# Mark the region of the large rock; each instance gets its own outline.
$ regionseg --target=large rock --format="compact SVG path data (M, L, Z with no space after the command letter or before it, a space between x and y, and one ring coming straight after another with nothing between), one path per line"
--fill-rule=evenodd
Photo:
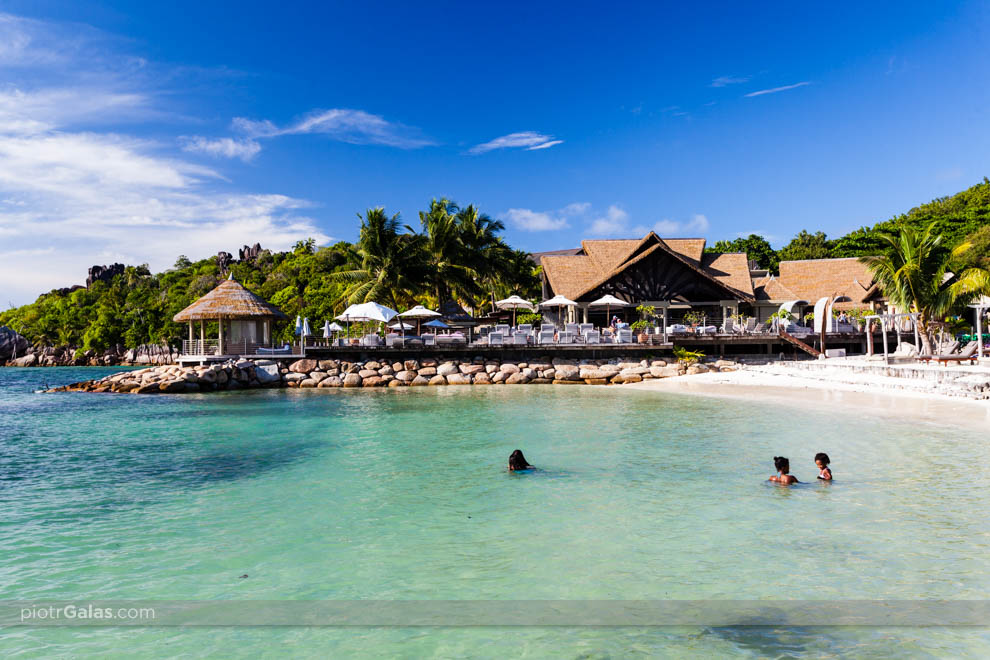
M419 375L428 378L437 375L437 367L423 367L418 370Z
M405 360L403 364L403 370L408 371L415 371L419 368L419 364L417 360L412 359L410 360Z
M557 385L581 385L585 384L583 380L576 379L572 380L564 379L557 379L552 381L552 384Z
M489 374L485 372L481 372L473 376L474 379L473 382L474 385L487 385L491 384L491 379Z
M608 379L602 378L587 378L583 381L589 385L605 385L609 383Z
M514 373L508 376L505 381L506 384L524 384L529 382L531 378L520 372L518 373Z
M328 372L328 373L332 370L339 369L341 363L337 360L320 360L318 363L318 367L321 371Z
M311 359L302 359L292 363L289 367L289 371L296 373L308 373L317 370L318 366L318 361Z
M431 386L443 386L447 384L445 376L439 374L434 376L430 379L428 384Z
M580 369L577 365L561 364L556 364L555 367L555 375L554 373L555 380L571 380L578 381L580 377Z
M472 364L468 365L462 364L459 368L461 374L467 375L471 375L479 373L484 371L484 365Z
M319 382L311 378L308 378L298 382L298 388L316 388Z
M378 369L372 369L366 368L359 371L358 375L362 376L362 379L375 377L379 377Z
M437 367L437 374L441 376L446 376L460 372L459 371L458 366L451 362L447 362Z
M472 376L468 374L456 373L446 376L448 386L449 385L472 385Z
M362 387L362 378L359 374L355 373L350 373L345 376L342 383L343 387Z
M421 375L417 375L408 385L416 387L423 386L428 386L430 383L429 379L426 378Z
M369 387L378 387L384 385L384 379L378 375L367 377L362 379L362 387L368 388Z
M5 326L0 326L0 362L6 361L15 357L23 357L31 344L23 336L11 329Z
M342 379L338 376L329 376L320 382L318 386L320 388L337 388L342 386Z
M408 382L414 381L418 374L414 371L408 370L403 370L395 374L395 378L400 381L408 383Z
M38 356L32 353L15 359L11 361L12 366L19 367L27 367L34 366L38 361Z
M510 375L500 371L493 374L492 373L491 380L493 384L502 384L506 379Z
M307 378L307 374L297 373L287 373L282 376L282 379L287 383L297 383ZM218 376L222 377L225 372L220 372ZM218 382L223 382L221 378L218 378Z
M640 366L633 367L623 368L620 373L622 376L637 375L641 376L644 374L651 373L649 368Z
M328 374L318 371L316 371L309 374L309 378L317 382L318 383L328 377Z
M517 374L521 371L517 365L512 363L504 363L499 367L499 371L506 374Z
M278 382L281 376L277 364L269 364L265 365L255 365L255 376L260 384L268 384ZM200 380L205 379L206 374L204 373ZM212 374L215 372L206 372ZM215 382L215 374L213 379Z

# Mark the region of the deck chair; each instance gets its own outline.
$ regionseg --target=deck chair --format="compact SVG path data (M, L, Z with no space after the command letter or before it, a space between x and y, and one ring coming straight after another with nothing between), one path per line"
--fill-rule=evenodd
M488 335L488 341L489 345L494 346L499 346L504 345L504 334L500 331L495 332L490 332Z
M722 329L722 334L733 334L735 330L736 325L734 320L730 317L726 317L723 324Z
M436 334L427 333L422 336L423 344L425 346L436 346Z
M616 343L632 343L632 339L633 337L631 329L625 328L617 330Z
M531 334L533 330L533 324L519 324L517 328L517 332L525 334Z
M601 335L599 331L592 329L585 331L584 336L585 343L590 344L601 344Z
M976 354L978 349L978 342L974 340L969 342L959 353L933 355L935 356L927 355L918 356L917 360L929 363L933 360L940 364L946 365L950 362L968 362L971 364L975 364L978 358Z
M552 330L541 327L538 338L538 343L542 345L545 344L553 344L555 332Z
M540 327L540 331L541 333L545 331L550 330L556 333L556 325L552 323L542 323Z
M523 333L517 332L509 337L509 344L516 345L522 345L524 346L528 344L529 336L531 336L527 333Z
M503 337L508 336L510 332L510 326L507 324L497 324L494 329L495 332L501 333Z

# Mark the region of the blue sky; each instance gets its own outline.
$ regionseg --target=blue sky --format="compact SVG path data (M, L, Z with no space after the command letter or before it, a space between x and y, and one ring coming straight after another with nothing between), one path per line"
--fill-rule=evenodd
M969 186L990 174L990 5L983 3L748 4L630 3L340 3L335 5L77 2L0 2L0 279L5 285L3 304L27 302L44 290L83 281L87 265L117 261L167 268L181 252L195 259L250 243L281 249L308 235L323 241L356 239L358 212L379 205L413 223L432 197L446 196L505 220L510 244L532 250L573 247L583 238L641 235L651 228L666 236L705 236L711 241L757 231L779 246L802 228L840 234Z

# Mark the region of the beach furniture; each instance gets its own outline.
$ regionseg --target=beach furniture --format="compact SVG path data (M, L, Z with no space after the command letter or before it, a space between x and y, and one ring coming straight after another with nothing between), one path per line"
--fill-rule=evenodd
M528 335L533 333L533 324L519 324L517 329L517 333L520 333Z
M585 343L590 344L601 344L601 335L599 331L592 329L584 331L584 337Z
M753 333L756 327L756 323L757 321L755 317L747 317L745 326L744 331L746 333Z
M566 330L562 331L558 334L558 344L570 344L574 343L575 339L575 334Z
M542 345L545 344L552 344L554 341L555 330L546 328L546 323L540 328L538 339L538 343Z
M424 334L422 338L424 346L436 346L436 334L429 334Z
M287 353L291 353L291 345L287 343L281 347L277 348L269 348L259 347L256 351L260 354L268 354Z
M371 334L363 337L361 341L361 346L372 347L379 347L382 345L381 338L376 334Z
M722 334L733 334L735 329L735 324L734 320L730 317L726 317L723 324L722 329Z
M488 335L488 341L489 345L496 346L504 345L504 336L502 332L498 331L496 332L490 332Z
M518 332L510 336L508 343L512 345L528 345L530 335L525 333L520 333Z
M628 328L621 328L617 330L616 337L616 343L619 344L628 343L632 343L633 339L632 331Z
M688 334L688 329L686 325L680 324L674 324L669 327L670 334Z
M494 331L502 334L503 337L510 335L510 326L507 324L498 324L494 326Z
M552 323L542 323L540 327L540 331L541 333L548 330L556 332L556 325Z
M587 333L594 330L594 324L590 323L583 323L578 325L578 330L579 334L583 336Z
M929 363L933 360L940 364L947 366L949 362L968 362L971 364L975 364L978 358L976 354L978 347L978 342L974 340L970 342L958 353L946 353L935 355L919 355L916 359L921 362ZM954 342L957 346L959 342Z

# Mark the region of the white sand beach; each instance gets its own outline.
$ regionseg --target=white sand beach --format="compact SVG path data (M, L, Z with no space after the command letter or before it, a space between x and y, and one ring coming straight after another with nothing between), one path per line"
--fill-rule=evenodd
M630 391L675 392L702 396L770 400L786 404L827 408L840 414L843 409L867 410L881 417L912 418L937 424L954 423L990 428L990 401L949 395L939 392L937 386L909 379L886 377L869 374L811 375L780 365L761 365L730 372L718 372L651 380L623 385L621 389Z

